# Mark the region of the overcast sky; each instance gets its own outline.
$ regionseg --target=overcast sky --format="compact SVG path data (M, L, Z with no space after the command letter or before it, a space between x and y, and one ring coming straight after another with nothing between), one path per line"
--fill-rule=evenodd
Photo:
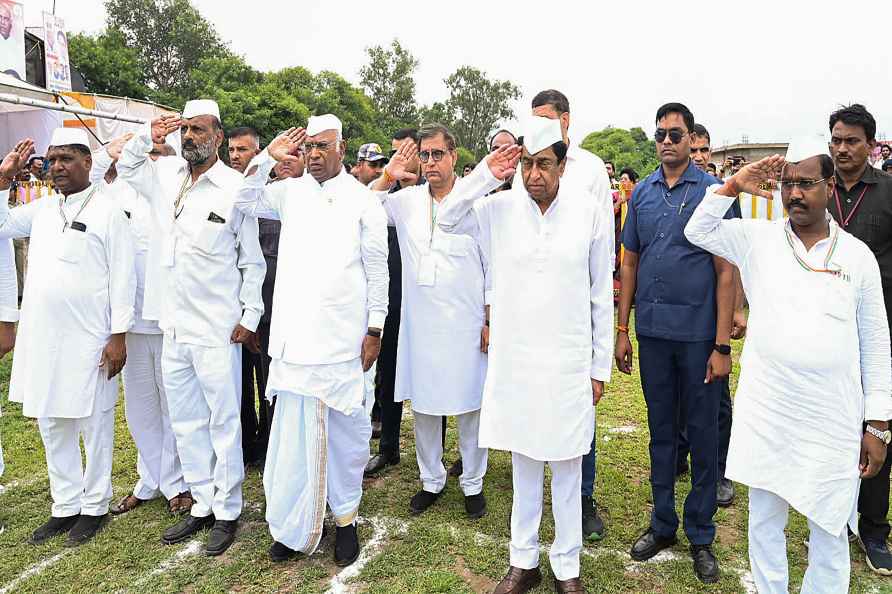
M266 71L299 64L315 71L331 69L356 83L367 45L387 44L396 36L421 62L416 74L418 100L426 104L447 96L442 80L459 66L469 64L486 71L489 77L512 80L524 93L514 110L524 115L535 92L554 87L568 95L571 103L571 137L579 142L587 133L610 125L627 128L639 125L652 134L654 112L663 102L682 101L711 132L714 146L748 137L751 142L787 141L790 137L826 131L828 114L840 103L861 102L876 116L879 137L892 138L892 2L851 0L847 2L741 0L726 2L645 1L587 2L498 2L459 0L440 2L313 2L305 0L253 0L246 2L191 0L224 40L254 67ZM56 10L71 31L99 32L105 25L101 0L56 0ZM51 10L53 0L25 0L27 24L39 24L41 10Z

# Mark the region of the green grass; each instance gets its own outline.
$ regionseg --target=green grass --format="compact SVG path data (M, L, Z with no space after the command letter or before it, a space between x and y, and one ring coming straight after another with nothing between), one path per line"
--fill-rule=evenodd
M329 535L317 555L274 566L265 553L271 541L264 521L262 479L256 471L250 472L245 484L246 507L237 541L223 557L209 559L202 554L204 536L198 554L186 555L188 543L171 547L160 544L160 532L174 521L159 500L114 520L93 542L74 550L63 549L61 537L39 547L26 544L29 534L48 517L51 504L43 451L35 421L22 417L20 406L6 402L10 359L0 362L0 389L5 396L0 426L7 469L0 481L9 488L0 496L0 523L7 527L0 537L0 593L29 568L51 559L43 570L15 583L14 592L204 592L325 592L338 570L332 562L333 544ZM505 452L492 452L485 487L490 512L478 522L464 517L462 496L456 480L450 478L445 496L426 514L415 518L408 513L408 500L419 487L410 415L406 415L402 429L402 462L380 478L368 481L360 514L387 529L381 545L358 576L348 580L351 591L377 593L490 592L507 568L508 515L512 497L510 459ZM647 525L651 508L646 413L637 371L631 378L617 373L598 409L598 472L596 495L609 530L603 542L586 545L582 561L583 579L590 592L621 593L744 592L739 573L748 569L746 546L746 491L738 485L734 507L717 511L718 534L715 549L723 569L721 583L706 588L693 577L683 532L674 550L678 560L632 565L624 553ZM129 492L136 480L136 457L120 401L117 413L113 475L116 500ZM807 560L805 519L793 512L788 532L791 590L798 591ZM868 571L856 546L852 547L852 592L892 592L892 579L883 580ZM541 543L548 544L554 536L546 477L546 504L541 527ZM541 556L545 579L537 592L551 592L547 555ZM447 461L457 457L454 425L448 436ZM360 540L368 542L376 528L368 520L360 526ZM678 512L690 485L679 481L677 497ZM636 426L634 433L609 433L610 427Z

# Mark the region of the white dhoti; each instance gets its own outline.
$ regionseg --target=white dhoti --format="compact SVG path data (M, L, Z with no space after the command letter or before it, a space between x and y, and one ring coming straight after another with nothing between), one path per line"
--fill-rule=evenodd
M582 546L581 476L581 456L567 460L548 462L552 472L551 490L552 496L552 509L555 526L555 539L550 549L549 556L553 574L559 581L580 577L579 556ZM524 569L531 569L539 565L539 529L543 507L544 473L545 462L532 459L521 454L512 453L513 481L513 501L511 521L510 565Z
M128 333L126 337L127 361L123 371L125 398L125 412L129 430L138 451L137 464L138 480L133 490L133 496L143 500L152 499L162 495L169 500L188 490L184 478L178 454L162 379L161 362L163 334Z
M108 391L104 398L97 395L93 413L89 416L81 418L38 417L38 425L45 450L52 500L52 517L68 517L79 514L97 516L106 515L113 494L111 477L114 434L115 399L109 392L117 393L117 380L106 381L102 378L99 382L99 389ZM86 467L82 463L80 444L81 436L83 439Z
M195 517L204 517L213 513L216 519L230 521L238 519L242 509L242 483L244 479L240 416L241 396L241 345L235 344L218 347L210 347L178 343L166 334L163 342L162 365L163 381L173 430L185 480L195 498L190 514Z
M424 490L431 493L439 493L446 486L447 472L442 462L443 451L442 442L442 416L414 412L414 428L416 444L416 454L420 476ZM463 468L459 482L464 495L469 496L481 493L488 460L488 449L478 447L478 441L480 410L456 415L460 450Z
M772 492L756 488L749 488L748 548L752 573L759 594L787 594L789 577L785 533L788 517L789 503ZM844 593L849 590L850 570L849 546L846 529L835 537L809 519L808 523L809 531L808 564L800 592L804 594Z
M272 539L294 550L310 554L315 550L321 537L326 501L338 527L348 526L356 520L362 495L363 472L369 457L369 441L371 437L371 424L366 408L355 408L349 415L326 406L319 398L278 391L263 480L267 504L266 517Z

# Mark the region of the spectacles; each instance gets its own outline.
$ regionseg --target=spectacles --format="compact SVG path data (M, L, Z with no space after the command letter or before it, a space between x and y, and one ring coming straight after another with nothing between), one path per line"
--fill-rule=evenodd
M318 149L321 152L325 153L332 149L335 145L335 143L327 142L307 142L303 145L302 149L305 154L310 154L314 149Z
M781 191L786 192L791 192L794 187L798 187L801 191L807 191L815 187L819 183L827 181L830 178L824 178L816 180L805 179L794 181L781 180L780 185Z
M439 162L443 159L447 152L447 151L437 149L430 151L422 151L418 153L419 158L421 162L426 163L432 157L434 162Z
M668 136L672 144L679 144L685 135L685 133L679 129L674 128L669 130L658 128L654 134L654 138L657 143L663 143L668 134Z

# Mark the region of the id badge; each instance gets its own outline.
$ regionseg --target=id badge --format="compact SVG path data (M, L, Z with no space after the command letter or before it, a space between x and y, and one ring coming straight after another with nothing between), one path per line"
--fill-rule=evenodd
M436 264L433 256L431 252L421 255L418 269L417 282L418 286L434 286L436 273Z

